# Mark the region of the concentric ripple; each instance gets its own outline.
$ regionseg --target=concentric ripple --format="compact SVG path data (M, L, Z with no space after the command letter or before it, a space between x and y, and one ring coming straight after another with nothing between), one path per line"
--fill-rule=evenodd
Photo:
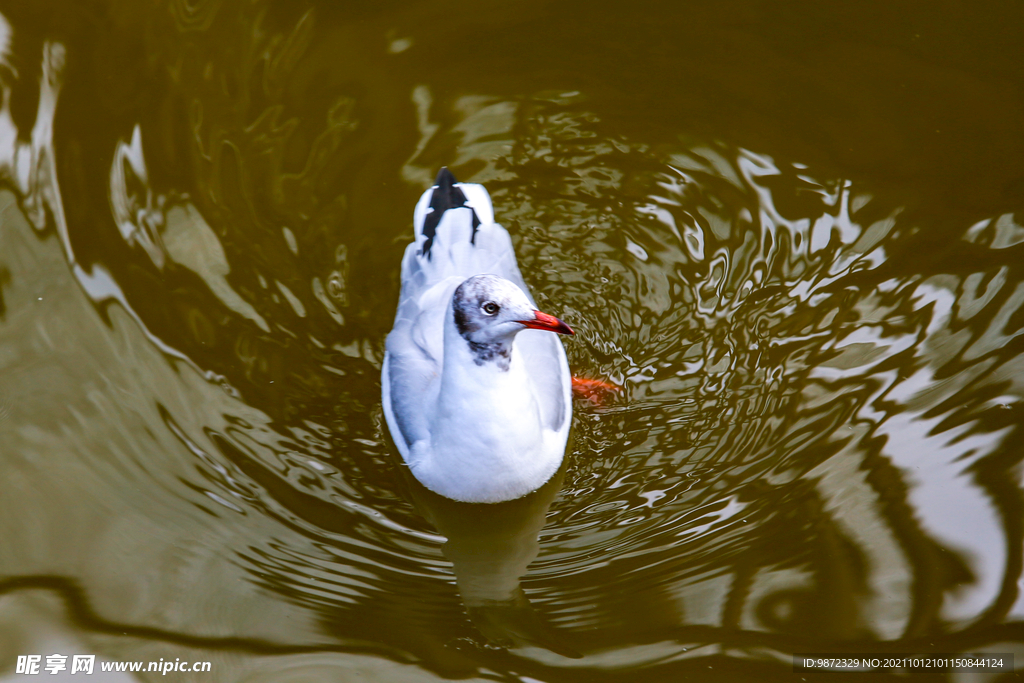
M823 647L904 650L936 643L950 651L1019 640L1023 502L1017 442L1024 392L1024 293L1021 214L933 216L865 181L725 142L674 134L626 135L584 91L471 95L403 81L386 67L369 74L394 85L371 104L334 57L356 64L391 28L375 14L357 27L286 8L227 24L233 41L181 40L210 30L226 10L222 2L173 2L154 24L146 51L152 97L95 126L90 97L105 81L85 70L57 40L33 46L38 84L1 68L0 167L8 210L0 259L0 323L24 332L13 342L0 335L0 433L14 445L10 476L66 493L89 514L39 513L25 503L22 549L72 523L87 529L92 545L50 565L17 555L9 575L59 574L100 605L105 634L136 632L181 645L302 653L373 651L453 677L556 678L567 672L670 672L680 661L719 657L762 664ZM624 390L600 405L579 401L567 464L552 483L518 502L473 507L437 498L409 478L385 432L379 408L379 373L415 197L443 163L465 181L486 183L538 302L578 331L566 345L574 373L619 384ZM10 114L14 94L39 99L31 129Z

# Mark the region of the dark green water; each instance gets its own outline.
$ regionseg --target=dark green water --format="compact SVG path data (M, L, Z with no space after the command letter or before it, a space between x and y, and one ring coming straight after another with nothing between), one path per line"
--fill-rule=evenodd
M790 655L803 652L1013 652L1024 664L1024 449L1024 5L1014 2L469 3L186 0L2 0L0 29L0 482L0 674L13 676L18 655L91 653L106 661L209 660L211 673L139 674L137 681L412 681L459 678L511 681L795 681ZM459 505L432 496L407 478L382 425L379 373L415 201L441 165L488 188L540 305L578 330L566 346L574 373L622 384L622 396L603 406L577 402L574 439L560 478L526 499L498 506Z

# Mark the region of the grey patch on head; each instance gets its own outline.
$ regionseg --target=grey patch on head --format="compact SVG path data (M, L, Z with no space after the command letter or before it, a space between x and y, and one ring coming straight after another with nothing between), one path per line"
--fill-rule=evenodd
M472 353L475 364L481 366L488 362L494 362L500 370L505 371L509 369L512 348L511 343L495 342L481 344L467 340Z
M492 299L487 286L494 276L478 275L467 279L456 289L453 298L453 313L455 325L460 335L466 340L476 365L480 366L493 361L501 371L508 371L512 349L512 339L481 342L473 340L473 335L483 329L490 319L479 310L484 301Z

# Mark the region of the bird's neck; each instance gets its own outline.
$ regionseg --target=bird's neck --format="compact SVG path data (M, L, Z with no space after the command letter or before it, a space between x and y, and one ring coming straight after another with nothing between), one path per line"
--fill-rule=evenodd
M523 361L515 351L513 335L486 343L476 343L462 336L454 323L452 308L449 304L444 329L444 369L441 386L441 395L470 392L480 398L491 396L499 403L514 403L519 396L533 397L528 388L529 383Z
M429 458L411 460L410 465L417 477L435 491L458 500L477 502L493 502L517 498L535 489L549 479L559 464L564 444L555 449L550 448L531 380L524 361L511 339L506 367L494 361L476 363L477 355L457 330L449 307L444 329L444 356L439 395L432 407Z
M523 360L517 352L512 337L484 348L470 344L457 330L449 307L444 334L444 366L437 406L438 416L451 426L465 423L465 428L474 433L490 431L493 438L508 438L517 442L523 437L533 438L534 424L539 433L539 412ZM518 432L514 439L508 432Z

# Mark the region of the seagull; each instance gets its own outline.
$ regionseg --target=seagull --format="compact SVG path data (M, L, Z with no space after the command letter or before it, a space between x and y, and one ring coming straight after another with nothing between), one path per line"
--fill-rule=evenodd
M414 477L427 488L447 498L470 503L495 503L520 498L544 485L558 469L564 454L572 419L572 380L560 335L575 334L562 320L538 310L520 273L508 231L495 222L489 194L481 184L459 183L447 168L441 168L433 187L422 195L414 211L414 241L406 249L401 268L401 291L394 326L387 338L382 373L382 401L386 422L395 444Z

